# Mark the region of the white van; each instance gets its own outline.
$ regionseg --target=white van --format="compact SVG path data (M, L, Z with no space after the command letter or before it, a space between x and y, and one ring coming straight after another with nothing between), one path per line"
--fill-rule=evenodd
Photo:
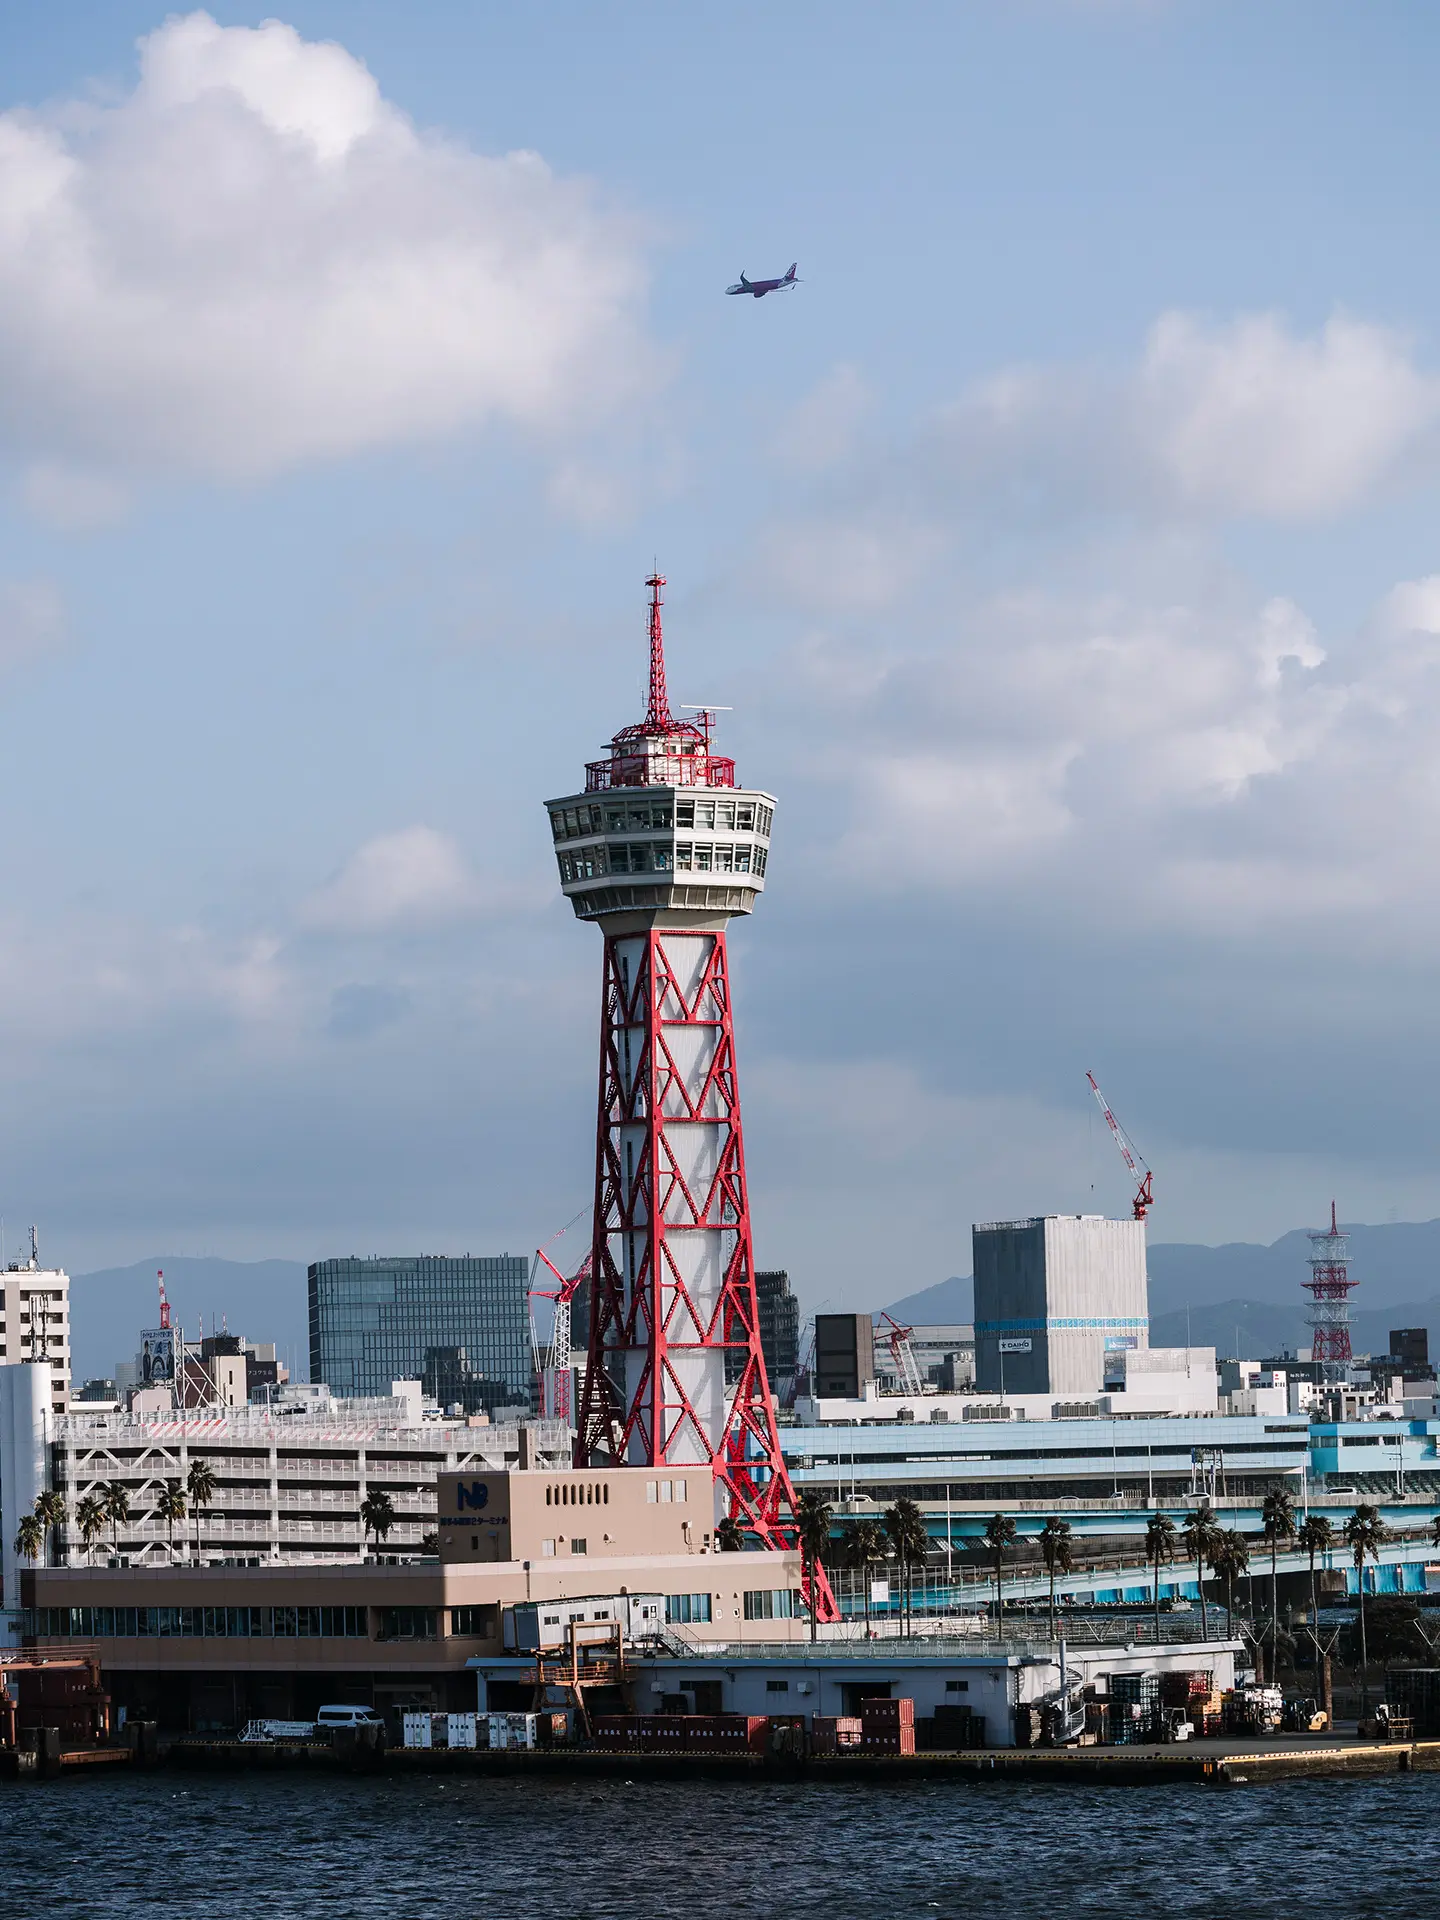
M326 1705L319 1708L315 1724L318 1731L339 1727L353 1727L382 1724L382 1716L369 1707L353 1705Z

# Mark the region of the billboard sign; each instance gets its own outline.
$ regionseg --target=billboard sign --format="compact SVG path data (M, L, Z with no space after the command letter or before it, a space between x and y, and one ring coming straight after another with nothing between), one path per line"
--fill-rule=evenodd
M1000 1353L1027 1354L1032 1351L1032 1341L1030 1337L1019 1337L1001 1338L998 1342L998 1349Z
M139 1357L139 1383L142 1387L154 1385L169 1385L174 1383L176 1356L174 1330L167 1327L141 1331L142 1345Z

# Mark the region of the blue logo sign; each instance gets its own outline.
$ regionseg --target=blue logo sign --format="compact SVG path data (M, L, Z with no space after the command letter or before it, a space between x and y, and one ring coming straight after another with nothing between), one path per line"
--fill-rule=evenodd
M484 1509L488 1503L490 1490L484 1482L476 1481L467 1486L463 1484L457 1485L456 1492L457 1511L463 1512L468 1509L479 1511Z

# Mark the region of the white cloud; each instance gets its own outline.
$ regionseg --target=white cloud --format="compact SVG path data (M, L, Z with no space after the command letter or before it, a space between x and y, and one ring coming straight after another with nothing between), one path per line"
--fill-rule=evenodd
M637 234L582 182L558 178L533 152L484 157L453 140L418 131L343 46L307 42L283 22L228 29L200 12L171 19L141 42L139 83L115 102L0 114L0 432L41 470L31 483L44 506L48 473L177 470L238 478L504 420L544 434L594 425L631 393L649 361L636 321L644 279Z
M1157 319L1134 366L1124 370L1068 366L1005 368L979 381L955 403L938 411L894 473L878 458L866 472L887 492L923 503L940 487L948 499L1019 525L1125 510L1153 519L1182 514L1192 519L1250 518L1283 522L1329 519L1355 506L1413 469L1433 470L1440 426L1440 380L1416 364L1409 341L1388 327L1336 316L1314 335L1299 334L1273 314L1245 315L1220 325L1181 311Z
M1304 337L1266 314L1218 324L1164 315L1128 373L1060 367L1000 371L906 437L870 437L757 532L748 592L785 607L794 638L783 660L786 710L808 715L796 752L787 726L768 777L783 786L786 757L823 793L820 849L789 882L828 898L838 877L947 910L1026 913L1042 898L1060 922L1224 939L1309 940L1342 896L1358 909L1338 937L1363 942L1382 911L1396 957L1440 938L1440 905L1415 877L1440 859L1440 779L1432 746L1440 721L1440 574L1404 581L1380 597L1371 618L1322 634L1310 609L1237 573L1207 521L1333 521L1400 481L1432 478L1440 388L1394 332L1346 318Z
M1385 327L1334 317L1315 338L1298 338L1274 315L1246 316L1225 327L1207 327L1192 316L1170 312L1151 331L1137 389L1143 424L1182 500L1202 509L1287 519L1322 517L1351 506L1374 488L1440 415L1440 383L1415 369L1407 342Z
M1380 611L1383 625L1394 632L1440 635L1440 573L1417 580L1399 583L1387 596Z
M358 849L334 877L307 902L300 916L303 924L316 929L341 933L378 931L401 926L428 926L473 912L482 904L482 892L454 840L426 826L416 826L375 838Z

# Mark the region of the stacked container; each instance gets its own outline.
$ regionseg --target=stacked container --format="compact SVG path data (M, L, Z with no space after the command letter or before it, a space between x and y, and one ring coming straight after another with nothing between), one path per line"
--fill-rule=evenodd
M864 1752L879 1754L915 1754L914 1701L909 1698L894 1699L862 1699L861 1704L861 1747Z

